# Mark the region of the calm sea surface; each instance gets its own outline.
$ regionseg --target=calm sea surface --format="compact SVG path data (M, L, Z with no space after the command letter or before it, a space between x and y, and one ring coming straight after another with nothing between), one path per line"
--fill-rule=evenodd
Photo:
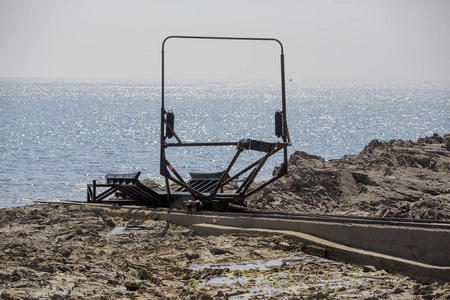
M163 181L159 173L159 119L161 90L159 81L16 80L0 79L0 208L30 204L35 200L85 200L86 184L94 179L100 180L109 172L124 173L142 171L141 177ZM288 123L293 144L289 151L300 150L329 159L341 157L346 154L358 154L371 139L387 140L400 138L413 140L436 132L441 135L450 132L450 82L287 82ZM170 82L166 90L166 110L174 110L176 132L183 141L237 141L243 138L276 141L274 134L274 112L281 109L280 83L273 82ZM203 147L199 148L173 148L168 151L168 159L181 175L187 175L189 171L204 172L224 170L235 153L233 147ZM261 157L259 153L245 152L235 166L234 173ZM270 179L273 167L281 162L281 156L275 156L261 172L259 180Z

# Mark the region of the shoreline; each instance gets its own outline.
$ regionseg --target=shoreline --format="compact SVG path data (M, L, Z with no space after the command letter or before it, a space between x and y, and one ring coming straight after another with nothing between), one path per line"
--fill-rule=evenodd
M314 299L396 299L400 298L435 299L450 299L450 282L436 282L429 283L419 282L401 274L394 274L368 266L341 263L302 252L302 244L281 236L262 236L254 234L227 234L203 237L197 236L193 230L164 221L136 220L108 216L103 209L83 206L60 204L34 204L0 209L0 299L252 299L259 298ZM249 206L275 210L402 217L450 220L450 133L441 137L437 135L420 139L415 142L398 140L386 141L373 140L359 155L347 155L341 159L326 161L320 157L297 151L290 158L289 174L249 199Z

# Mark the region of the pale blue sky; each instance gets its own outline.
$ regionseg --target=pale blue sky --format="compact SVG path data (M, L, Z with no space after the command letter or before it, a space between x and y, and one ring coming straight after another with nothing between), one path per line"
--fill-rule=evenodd
M373 1L285 0L261 1L229 0L225 1L189 0L156 1L146 0L0 0L0 77L55 78L160 78L161 42L167 35L189 35L271 37L281 39L285 48L287 77L300 80L450 80L450 0L399 0ZM278 77L279 49L276 44L256 43L245 44L241 42L225 43L173 41L167 44L168 77L184 79L215 78L234 79L261 79Z

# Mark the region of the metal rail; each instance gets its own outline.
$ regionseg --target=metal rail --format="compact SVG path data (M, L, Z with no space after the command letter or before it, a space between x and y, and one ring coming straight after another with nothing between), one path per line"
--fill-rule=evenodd
M140 206L113 205L104 203L99 204L95 203L88 203L80 201L67 201L55 202L36 200L35 203L56 204L84 205L108 208L119 208L144 210L157 212L182 213L193 216L198 215L204 215L230 217L242 217L275 219L286 220L300 220L333 223L340 223L370 225L391 226L414 227L434 229L443 229L450 230L450 221L427 219L410 219L373 217L359 216L337 215L318 214L298 213L272 212L256 210L249 212L240 213L234 212L190 211L178 210L163 208L152 208Z
M450 221L443 220L427 219L414 219L404 218L382 217L363 216L351 215L326 214L308 213L293 213L277 211L271 211L255 209L245 207L243 210L247 212L256 214L261 215L277 215L286 216L301 217L305 216L310 217L323 217L325 216L329 218L349 219L360 218L376 221L391 221L393 222L398 221L405 222L428 223L441 223L450 225Z

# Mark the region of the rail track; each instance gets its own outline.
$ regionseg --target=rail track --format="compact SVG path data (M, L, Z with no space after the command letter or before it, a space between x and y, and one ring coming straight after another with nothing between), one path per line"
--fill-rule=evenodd
M292 213L276 211L271 211L240 207L243 212L227 212L205 211L188 211L173 209L136 206L119 206L115 204L99 203L88 203L80 201L63 201L59 202L41 201L34 201L37 203L62 204L84 205L107 208L114 209L114 208L135 209L152 211L171 212L181 212L188 215L204 215L225 216L255 218L277 219L286 220L296 220L322 222L352 224L361 224L387 226L393 226L414 227L436 229L445 229L450 230L450 221L443 220L423 219L390 218L349 215L324 214L304 213Z
M40 203L80 205L101 208L110 216L139 221L148 219L166 221L191 228L194 233L202 236L227 234L262 235L280 235L302 244L305 252L341 261L363 265L372 265L379 269L383 269L389 272L398 272L409 275L421 280L441 280L450 281L450 258L447 253L450 246L450 222L442 220L427 220L388 218L325 214L291 213L247 209L243 212L189 211L165 208L159 208L103 203L90 203L79 201L50 202L46 201L35 201Z
M392 218L382 217L375 217L351 215L322 214L304 213L291 213L275 211L274 212L261 210L247 209L247 211L261 217L272 218L279 218L303 220L308 220L326 222L349 223L378 225L401 226L411 227L432 228L450 229L450 221L441 220L425 219Z

